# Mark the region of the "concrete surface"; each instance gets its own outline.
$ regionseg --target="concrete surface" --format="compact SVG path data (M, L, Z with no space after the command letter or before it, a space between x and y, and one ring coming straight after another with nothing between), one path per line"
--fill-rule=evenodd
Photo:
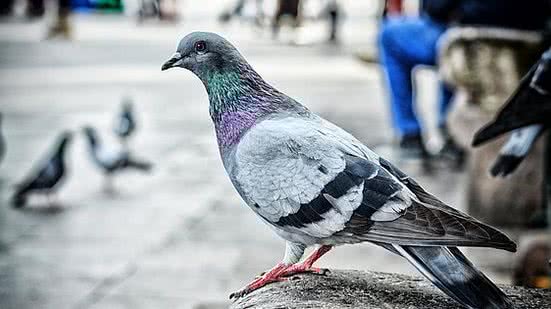
M410 309L421 308L425 309L458 308L459 304L438 290L427 280L411 276L372 272L344 270L346 271L333 271L326 276L314 275L301 275L289 281L269 285L235 301L230 308L235 309L255 308L270 309L282 308L293 309L317 308L322 309L375 308ZM551 290L529 289L519 287L501 286L502 290L512 299L515 309L530 309L549 308L551 304Z
M134 20L117 16L75 16L75 38L72 42L42 40L45 31L43 22L5 21L0 25L0 111L4 114L3 131L8 147L6 158L0 164L0 308L219 308L229 305L228 295L248 282L258 273L273 266L283 255L284 243L245 207L223 172L208 113L206 93L198 79L183 70L160 71L160 66L174 51L177 41L190 30L207 30L222 33L236 44L251 63L268 81L330 120L340 125L392 160L392 132L388 123L387 107L378 66L364 66L352 57L356 50L373 42L376 24L364 2L348 1L342 43L335 48L321 43L296 45L270 41L268 34L237 22L224 26L215 23L221 1L208 1L195 7L184 1L184 21L176 26L154 23L136 27ZM116 178L117 195L108 195L101 190L102 177L89 161L80 132L68 152L69 176L58 192L59 207L48 207L43 196L32 197L28 208L18 212L8 203L13 187L49 147L60 130L70 129L78 133L84 124L96 125L105 140L113 142L113 121L122 97L128 94L133 97L139 123L138 132L131 142L132 149L155 164L153 174L126 173ZM322 267L360 269L414 274L415 270L400 258L367 244L339 248L320 261ZM451 204L462 209L463 175L442 170L431 176L420 174L416 166L406 167L427 189ZM509 282L507 268L513 254L492 250L468 251L482 269L499 282ZM429 128L434 128L435 112L433 74L421 71L420 108ZM323 37L323 24L309 23L299 30L302 41L315 42Z

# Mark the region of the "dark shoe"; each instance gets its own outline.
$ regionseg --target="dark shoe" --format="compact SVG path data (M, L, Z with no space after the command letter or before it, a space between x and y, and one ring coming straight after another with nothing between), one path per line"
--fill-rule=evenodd
M370 64L379 64L380 62L379 55L378 55L376 50L373 50L367 49L356 53L356 55L355 55L357 59L365 63Z
M410 159L423 159L429 156L425 146L421 134L409 134L403 136L400 141L399 145L402 157Z
M445 141L444 145L437 155L439 159L455 170L462 170L464 167L466 159L466 153L464 149L455 143L453 139L449 138Z

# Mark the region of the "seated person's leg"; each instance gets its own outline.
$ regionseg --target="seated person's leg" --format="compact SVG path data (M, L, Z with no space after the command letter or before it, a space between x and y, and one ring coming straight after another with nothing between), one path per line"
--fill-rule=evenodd
M415 65L422 64L434 64L436 53L436 42L443 31L443 26L435 27L435 24L421 18L390 18L383 24L380 39L380 52L390 92L392 117L394 126L401 139L401 147L414 155L422 155L426 153L421 136L421 128L414 111L413 103L412 70Z
M390 99L393 124L399 135L416 134L420 132L420 127L414 113L412 104L413 96L413 92L411 76L411 72L413 68L409 61L405 61L401 56L399 50L396 48L395 39L399 32L394 32L395 27L387 28L383 25L383 31L381 37L381 46L380 50L381 54L381 58L388 84L388 88L390 92Z

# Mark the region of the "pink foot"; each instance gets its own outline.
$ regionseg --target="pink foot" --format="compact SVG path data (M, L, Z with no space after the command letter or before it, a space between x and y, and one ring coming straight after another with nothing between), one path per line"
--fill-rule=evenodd
M239 291L232 293L229 298L232 299L236 299L248 294L255 290L273 282L279 282L288 280L290 276L301 273L315 273L324 275L328 273L327 269L312 267L313 263L330 250L332 246L321 246L306 259L301 263L288 265L281 263L278 264L272 269L255 280Z
M230 294L229 299L236 299L248 294L255 290L260 288L270 283L275 282L284 281L288 279L283 277L283 275L287 269L294 265L286 265L282 263L279 263L272 269L253 281L244 288L234 293Z

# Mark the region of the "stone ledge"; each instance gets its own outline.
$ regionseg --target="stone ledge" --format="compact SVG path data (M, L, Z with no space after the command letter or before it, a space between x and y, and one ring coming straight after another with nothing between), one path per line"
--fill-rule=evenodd
M316 308L323 309L380 308L410 309L419 308L429 309L434 308L459 308L458 304L435 288L429 281L419 277L385 273L344 270L334 270L326 276L311 274L302 275L293 280L285 282L271 284L236 301L229 307L233 309L255 308L270 309L292 309ZM516 309L525 308L551 308L551 290L531 289L509 286L500 286L513 301Z

